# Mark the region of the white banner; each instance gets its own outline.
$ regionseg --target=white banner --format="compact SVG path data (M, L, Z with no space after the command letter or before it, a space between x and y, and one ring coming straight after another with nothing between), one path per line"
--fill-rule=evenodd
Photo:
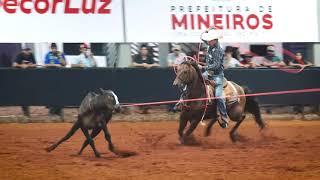
M125 0L126 9L127 39L130 42L199 42L201 33L210 26L215 26L222 33L224 42L315 42L319 40L318 32L317 4L316 0L218 0L159 0L155 1L147 0Z
M219 28L225 42L314 42L319 41L317 6L317 0L190 0L124 0L125 9L123 13L123 0L0 0L0 18L1 22L0 35L0 42L200 42L199 36L207 27L212 26ZM122 24L126 24L126 32Z
M3 42L124 42L123 33L122 0L0 0L0 18L1 22L0 33L0 41Z

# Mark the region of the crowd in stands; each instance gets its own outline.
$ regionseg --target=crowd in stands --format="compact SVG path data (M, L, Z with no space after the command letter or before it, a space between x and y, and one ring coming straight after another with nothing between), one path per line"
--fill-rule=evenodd
M43 67L50 68L65 67L67 63L66 62L65 54L63 52L59 51L58 50L56 43L52 43L50 46L50 51L45 55L43 63ZM71 63L71 67L94 67L98 66L93 55L88 45L84 43L80 45L79 51L80 53L76 60L77 61L72 64ZM31 49L26 47L27 48L22 48L22 50L15 58L12 66L14 67L23 68L28 68L40 66L36 64L36 61Z
M266 54L263 58L259 57L251 52L244 52L242 55L238 47L226 46L225 51L225 56L224 67L225 69L232 68L257 68L261 67L268 68L274 68L290 66L301 67L311 66L312 63L304 59L302 52L295 52L295 55L288 59L283 60L278 56L276 55L276 51L274 45L269 45L266 49ZM167 58L168 66L172 66L177 65L187 59L185 53L181 52L181 48L178 44L172 48L172 53L169 54ZM199 52L193 53L192 56L198 58L200 63L205 63L205 59L207 52L206 48L201 48Z
M50 46L50 51L45 55L44 59L44 63L43 67L48 68L56 68L65 67L66 65L66 61L65 54L62 52L58 51L57 46L54 42ZM70 66L72 67L96 67L97 65L94 57L91 51L90 52L90 47L86 44L81 44L79 49L80 53L78 57L77 58L75 63ZM29 48L23 48L21 52L17 55L12 65L13 67L20 68L32 68L37 67L36 61L31 49ZM63 119L63 108L58 106L48 106L49 112L49 117L56 119L58 118ZM22 109L23 113L26 117L30 117L30 110L28 106L22 106Z
M302 67L313 65L312 63L304 59L302 52L294 52L289 59L282 59L278 56L274 45L268 45L266 48L266 52L264 57L258 56L251 52L240 52L239 47L228 46L224 47L225 53L224 69L233 68L250 68L269 67L273 68L289 66ZM23 48L21 52L15 58L12 66L20 68L28 68L42 66L47 68L58 67L65 67L67 61L64 52L58 51L57 44L53 43L50 46L50 50L43 59L43 65L37 65L32 50L29 48ZM191 57L199 60L199 62L204 64L207 51L207 47L201 47L199 51L197 50L190 52L184 52L181 45L175 44L170 49L170 51L167 56L167 66L171 67L180 64L188 58L185 57ZM132 59L131 67L143 67L143 68L160 67L159 63L155 61L151 52L151 48L146 45L148 44L141 44L139 53L133 56ZM70 67L80 67L84 68L97 67L97 63L89 45L84 43L79 46L79 54L75 61L74 60ZM2 65L5 66L11 66L9 65ZM0 62L0 67L2 66ZM5 64L9 63L1 63Z
M294 57L290 59L286 60L281 60L276 54L274 45L269 45L266 49L266 55L261 59L254 59L255 55L250 52L246 52L243 54L241 54L239 48L230 46L225 47L224 62L224 69L233 68L257 68L261 67L268 68L277 68L281 67L290 66L303 67L313 65L304 59L301 52L296 52ZM147 45L141 45L139 54L133 56L132 63L132 67L142 67L147 68L160 66L155 62L153 60L151 54ZM168 54L167 59L167 66L172 67L178 65L182 63L189 58L187 56L182 50L180 45L174 45L171 49L171 53ZM206 62L207 48L203 47L198 51L200 52L191 53L191 58L195 59L199 58L199 63L205 64ZM148 113L149 107L147 106L140 107L141 113L145 114ZM301 106L297 106L293 109L297 112L303 111ZM271 108L268 108L266 112L271 113ZM171 111L173 107L169 106L169 111Z

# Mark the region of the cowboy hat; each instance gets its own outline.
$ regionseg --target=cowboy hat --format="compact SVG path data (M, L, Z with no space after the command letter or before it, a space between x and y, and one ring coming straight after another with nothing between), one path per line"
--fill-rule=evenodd
M201 34L201 39L204 41L209 41L217 39L221 39L222 37L216 30L212 29L210 30L205 32Z

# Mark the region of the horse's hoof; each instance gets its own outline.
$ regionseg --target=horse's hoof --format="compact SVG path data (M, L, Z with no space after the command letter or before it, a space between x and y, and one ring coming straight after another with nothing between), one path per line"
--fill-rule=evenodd
M46 152L50 152L54 149L52 147L48 147L46 148L45 149Z
M211 131L210 130L206 130L204 134L204 137L207 137L211 135Z
M232 142L235 143L238 141L237 138L233 137L231 137Z
M182 137L179 138L180 144L184 145L185 143L185 139Z
M101 157L100 153L97 153L95 154L96 158L100 158Z
M114 146L109 146L109 150L114 153L115 151L115 150Z
M259 125L260 127L260 131L264 131L262 130L266 129L266 125L264 124Z
M237 135L234 135L230 134L230 137L233 143L236 143L238 140L239 139Z

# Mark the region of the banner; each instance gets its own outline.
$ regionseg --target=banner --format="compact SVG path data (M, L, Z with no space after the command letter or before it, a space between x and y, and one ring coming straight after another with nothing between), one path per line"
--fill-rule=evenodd
M123 21L122 0L0 0L0 20L1 18L0 39L1 42L123 42Z
M223 42L315 42L319 41L317 0L191 0L68 0L0 0L0 17L1 21L0 36L0 42L200 42L200 34L209 27L214 26L223 37Z
M143 0L125 0L126 7L126 23L128 28L127 35L128 42L199 42L201 33L209 27L213 26L222 34L224 42L315 42L319 40L318 33L317 4L316 0L308 0L304 1L298 0L219 0L161 0L157 1Z

